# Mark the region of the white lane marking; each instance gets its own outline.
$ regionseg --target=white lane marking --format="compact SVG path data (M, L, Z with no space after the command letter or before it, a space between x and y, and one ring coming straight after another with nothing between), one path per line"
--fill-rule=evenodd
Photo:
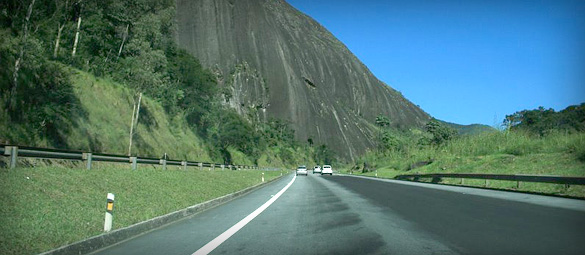
M291 181L281 190L269 200L249 215L236 224L208 243L192 254L193 255L208 254L228 239L266 209L280 197L293 183L296 179L296 174Z

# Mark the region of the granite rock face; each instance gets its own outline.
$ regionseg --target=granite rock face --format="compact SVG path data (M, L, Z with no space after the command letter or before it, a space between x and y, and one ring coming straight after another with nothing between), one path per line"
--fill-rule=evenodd
M419 126L428 121L429 115L405 98L401 94L379 80L347 48L319 23L282 0L176 0L178 29L176 37L179 45L199 59L203 65L215 72L221 85L228 91L225 101L246 117L263 121L273 117L288 121L295 130L297 138L305 143L310 137L316 145L325 144L348 160L354 159L369 148L374 148L376 134L373 128L376 115L386 115L394 126L408 127Z

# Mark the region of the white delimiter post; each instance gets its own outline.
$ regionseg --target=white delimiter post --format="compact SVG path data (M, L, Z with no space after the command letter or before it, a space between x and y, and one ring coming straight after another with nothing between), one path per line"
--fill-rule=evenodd
M115 198L114 194L110 193L108 193L107 196L107 203L105 217L104 231L107 232L109 232L112 228L113 216L114 198Z
M264 172L262 172L262 182L265 182L264 176Z

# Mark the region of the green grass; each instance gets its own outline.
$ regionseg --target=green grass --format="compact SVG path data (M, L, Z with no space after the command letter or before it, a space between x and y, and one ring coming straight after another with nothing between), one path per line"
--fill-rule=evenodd
M67 137L67 143L70 148L84 149L95 148L101 152L120 154L126 154L128 150L130 125L134 101L134 96L132 91L122 85L106 79L99 79L90 74L77 70L71 70L74 87L74 91L82 103L84 109L87 113L87 118L74 120L76 126ZM201 140L191 129L180 114L174 117L167 115L160 103L153 100L143 95L138 123L135 131L132 152L139 156L161 157L164 153L168 153L171 158L178 159L187 159L207 162L211 160Z
M198 170L191 168L186 171L175 170L163 171L143 166L137 171L104 166L90 171L86 170L54 167L4 169L0 170L0 195L3 205L0 210L0 254L25 254L38 253L102 233L107 193L114 193L116 197L113 229L120 228L237 191L261 182L261 171ZM270 180L280 176L280 172L265 172L265 179Z
M372 168L377 169L378 177L391 178L403 174L452 173L526 174L537 175L585 176L585 134L581 133L572 134L562 133L555 133L542 137L537 137L521 132L492 132L469 136L464 136L450 142L446 145L439 147L418 147L414 145L404 147L402 151L396 151L383 155L375 153L368 153L359 161L361 165L365 160ZM585 197L585 187L577 185L571 186L567 189L564 185L531 183L522 183L519 189L516 182L502 181L489 181L488 187L493 188L509 189L579 197ZM463 185L485 186L485 180L465 180ZM433 162L428 165L408 170L411 165L417 162L433 160ZM444 179L443 183L460 185L461 179ZM362 173L361 171L353 171L354 174L361 174L374 177L375 172ZM350 166L344 168L344 172L349 172Z
M69 72L74 93L80 102L80 107L84 113L73 116L67 116L68 131L62 134L64 144L59 145L59 149L70 149L115 154L128 154L129 134L135 96L135 92L120 84L104 78L97 78L89 73L68 67L62 67ZM207 162L211 161L207 148L191 127L186 122L184 116L178 114L171 116L167 114L160 103L143 95L138 123L135 129L133 143L132 154L144 157L161 157L166 152L171 158L181 160L186 159ZM33 135L35 123L9 123L9 119L5 111L0 111L0 129L8 131L0 134L0 142L13 143L29 146L44 147L55 147L45 136Z
M134 91L123 85L106 78L98 78L91 74L77 69L63 66L71 75L71 82L75 96L79 99L84 114L77 116L67 116L68 130L63 136L65 145L60 145L57 149L69 149L112 154L128 154L129 134L134 102L137 98ZM171 159L221 163L221 159L211 157L208 147L192 126L187 123L182 113L176 113L172 116L166 113L160 103L143 94L138 124L135 128L135 132L133 141L132 154L141 157L162 157L166 152ZM0 130L8 130L0 133L0 142L4 143L40 147L55 147L47 138L36 135L32 135L34 123L17 124L9 122L8 116L5 111L0 111ZM257 163L260 167L284 167L291 168L299 162L309 162L311 153L300 149L291 152L291 157L285 162L280 157L278 151L284 148L269 148L262 152ZM231 147L228 149L232 156L232 164L243 165L253 165L254 161L251 157Z

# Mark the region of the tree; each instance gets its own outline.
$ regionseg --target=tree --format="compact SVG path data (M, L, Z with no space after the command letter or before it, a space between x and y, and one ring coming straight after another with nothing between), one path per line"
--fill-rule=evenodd
M386 151L399 148L400 144L400 142L398 138L388 130L384 130L382 133L381 138L380 149L384 151Z
M328 164L333 164L335 161L335 156L334 154L325 144L318 146L315 151L313 157L317 163L321 165Z
M559 112L555 112L553 108L547 109L541 106L539 108L532 110L522 110L506 116L503 124L512 130L524 130L537 135L545 135L552 130L578 131L577 132L585 131L585 103L578 106L570 106Z
M457 134L457 132L455 129L448 127L444 125L436 119L432 118L425 126L426 131L428 132L432 135L431 142L432 144L439 145L454 138Z
M377 116L375 121L376 125L382 128L387 127L390 125L390 121L389 120L386 116L380 115L378 116Z
M18 83L19 73L25 51L25 47L27 43L27 39L29 32L28 25L29 27L30 19L32 13L35 0L32 0L28 8L27 14L24 19L23 29L22 34L23 32L22 39L20 45L20 49L18 57L15 61L12 81L13 81L12 87L10 93L10 98L9 102L8 109L14 109L16 102Z

